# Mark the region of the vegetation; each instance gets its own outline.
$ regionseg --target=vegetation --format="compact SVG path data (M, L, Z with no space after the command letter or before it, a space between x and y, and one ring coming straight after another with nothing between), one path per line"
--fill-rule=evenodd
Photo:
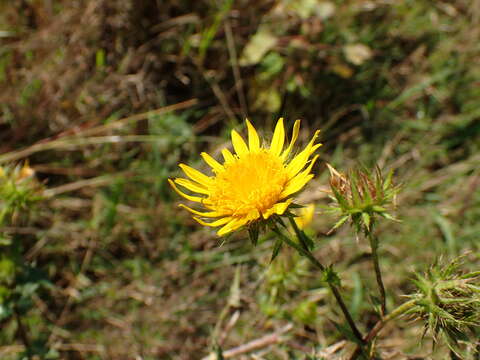
M480 4L478 0L413 0L395 1L313 0L122 1L0 0L0 326L0 358L7 359L347 359L356 357L390 359L475 359L478 354L478 279L480 219ZM294 202L310 206L291 211L306 217L286 219L292 236L283 238L274 230L261 232L254 247L245 228L221 239L209 228L199 226L179 204L180 199L167 182L181 175L178 162L208 171L198 154L206 151L219 161L233 129L245 135L247 117L267 142L279 117L290 130L296 119L303 119L296 152L304 148L317 129L321 129L319 156L312 171L316 175ZM359 333L366 338L364 344L353 334L331 287L337 288ZM363 196L372 188L385 190L383 197Z

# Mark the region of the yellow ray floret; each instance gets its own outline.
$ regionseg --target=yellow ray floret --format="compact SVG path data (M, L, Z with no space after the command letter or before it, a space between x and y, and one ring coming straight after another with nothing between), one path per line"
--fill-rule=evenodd
M283 215L293 200L292 196L302 189L313 177L311 170L318 156L310 157L322 145L315 142L319 134L318 130L306 147L289 161L289 156L298 137L300 125L299 119L295 122L290 143L284 150L285 137L284 119L280 118L276 125L270 146L262 146L257 131L247 119L248 143L234 129L231 133L232 143L235 154L226 149L222 150L224 162L222 164L206 153L201 153L202 158L212 168L213 176L208 176L184 164L179 165L189 179L181 178L169 179L169 183L177 193L186 199L195 202L200 203L205 211L200 211L181 204L183 208L194 214L194 219L203 225L214 227L221 226L217 234L222 236L238 229L252 222L267 219L274 214ZM182 191L178 186L179 186L194 194Z

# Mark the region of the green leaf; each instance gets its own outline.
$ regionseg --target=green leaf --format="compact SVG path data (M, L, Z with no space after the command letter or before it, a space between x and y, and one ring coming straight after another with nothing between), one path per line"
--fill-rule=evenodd
M345 216L343 217L338 221L337 222L329 232L330 232L340 227L341 226L348 220L349 216Z
M287 227L285 223L281 217L277 215L277 216L274 217L275 221L280 224L283 228L287 229Z
M106 61L105 60L106 56L105 55L105 50L103 49L98 49L96 53L96 68L99 70L104 68L105 66Z
M370 215L368 213L364 212L362 214L362 219L365 226L368 231L370 231L371 219Z
M389 220L394 221L399 221L388 213L386 212L383 212L379 213L379 215Z
M254 222L248 228L249 237L251 242L254 247L258 244L259 232L259 228L258 223Z
M283 241L281 239L277 239L274 244L272 255L270 261L270 263L274 261L274 260L278 255L283 245Z
M293 217L289 217L289 220L301 245L306 251L310 251L314 248L314 244L313 240L306 235L303 230L299 229Z
M218 11L215 15L214 20L212 25L202 32L201 40L199 46L199 54L201 59L203 60L210 45L214 39L217 32L219 28L222 23L223 18L228 14L233 3L233 0L225 0L221 6L219 7Z
M356 318L360 312L363 302L363 285L360 277L358 273L354 273L353 272L352 277L354 284L353 292L349 309L353 317Z
M0 246L7 246L11 245L11 239L5 234L0 234Z
M314 322L317 317L317 306L315 302L307 299L301 302L293 311L293 317L300 322L304 324L310 324L314 323Z
M250 39L250 40L245 47L239 61L240 66L247 66L254 65L261 61L266 54L276 45L277 39L272 33L269 26L263 25L258 28L256 33Z
M344 210L349 208L350 207L347 200L335 187L331 187L331 188L338 203L342 208Z
M452 226L449 220L445 217L440 214L438 214L434 216L434 220L437 225L439 228L445 240L448 249L451 255L456 253L457 245L456 239L454 235L453 234Z
M383 183L383 190L385 191L389 189L392 183L393 175L394 174L393 170L390 170L388 173L386 178L384 182Z
M359 185L359 181L358 176L356 172L352 171L350 175L350 187L352 194L353 204L357 207L362 207L362 200L359 189L358 190Z
M4 320L7 319L12 316L13 313L11 305L11 302L6 302L4 303L0 303L0 320Z

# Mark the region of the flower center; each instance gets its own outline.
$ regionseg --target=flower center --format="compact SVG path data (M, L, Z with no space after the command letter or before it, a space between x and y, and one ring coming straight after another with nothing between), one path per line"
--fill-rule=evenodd
M259 213L262 213L269 209L280 200L280 196L288 180L288 175L281 159L267 151L262 149L258 152L249 154L237 159L232 163L224 165L225 170L217 173L211 186L211 190L210 195L207 201L211 204L211 208L224 214L236 217L248 217L253 219L258 217Z

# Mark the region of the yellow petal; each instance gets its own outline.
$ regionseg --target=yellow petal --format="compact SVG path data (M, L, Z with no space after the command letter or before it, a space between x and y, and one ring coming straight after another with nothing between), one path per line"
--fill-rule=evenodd
M208 154L204 152L202 152L201 155L205 162L217 173L222 171L223 169L224 171L224 167L212 157Z
M219 230L217 233L220 236L226 235L226 234L231 232L239 228L244 225L249 221L248 218L237 218L232 220Z
M249 220L247 221L252 221L257 219L261 216L260 212L256 209L252 209L245 217Z
M299 191L313 178L313 174L309 174L316 161L319 157L317 154L312 160L307 168L299 174L290 180L288 184L282 192L280 196L282 198L284 198Z
M274 132L270 148L270 152L275 155L278 156L282 150L283 148L285 137L285 132L283 122L283 118L280 118L277 123Z
M286 210L291 203L292 201L292 199L288 199L287 201L278 203L274 205L274 210L277 215L282 215Z
M318 160L319 156L320 155L315 155L312 160L311 159L309 166L300 174L305 174L305 175L309 173L312 169L317 160Z
M179 206L187 210L192 213L201 216L210 218L219 217L223 215L215 211L207 212L201 212L191 208L183 204L179 204Z
M230 163L235 162L236 159L235 158L231 152L227 149L223 149L222 152L223 158L224 156L225 163Z
M238 156L240 157L249 153L249 150L245 142L241 136L234 130L232 130L231 133L232 143L235 151Z
M296 120L294 124L292 135L292 138L288 147L282 154L281 156L284 161L288 156L293 148L294 145L298 137L299 133L300 125L301 121L300 120Z
M202 194L209 195L210 191L203 186L190 180L181 178L176 178L174 181L175 183L184 187L191 191Z
M178 188L175 184L171 179L168 179L168 181L172 188L181 196L188 200L196 202L202 202L204 198L196 196L192 196L184 193L178 189Z
M281 202L276 204L265 212L262 215L264 219L268 219L270 216L274 214L274 213L278 215L282 215L291 203L293 199L289 199L284 202Z
M306 164L310 155L317 149L322 145L320 144L313 145L315 140L318 136L319 131L317 131L305 149L292 159L292 161L287 165L286 169L289 174L289 177L292 178L300 171L301 171Z
M313 174L311 174L304 176L300 177L300 176L296 177L284 190L281 195L282 198L293 194L301 190L314 176Z
M223 225L229 222L232 218L230 217L226 217L222 218L210 223L208 223L202 220L197 217L194 217L194 221L195 220L202 225L211 227L215 227Z
M248 136L249 146L250 152L255 152L259 150L260 148L260 140L255 128L253 126L247 118L246 121L248 132Z
M207 176L199 171L187 165L183 164L179 164L179 167L183 170L185 174L193 180L207 187L212 181L212 179Z

